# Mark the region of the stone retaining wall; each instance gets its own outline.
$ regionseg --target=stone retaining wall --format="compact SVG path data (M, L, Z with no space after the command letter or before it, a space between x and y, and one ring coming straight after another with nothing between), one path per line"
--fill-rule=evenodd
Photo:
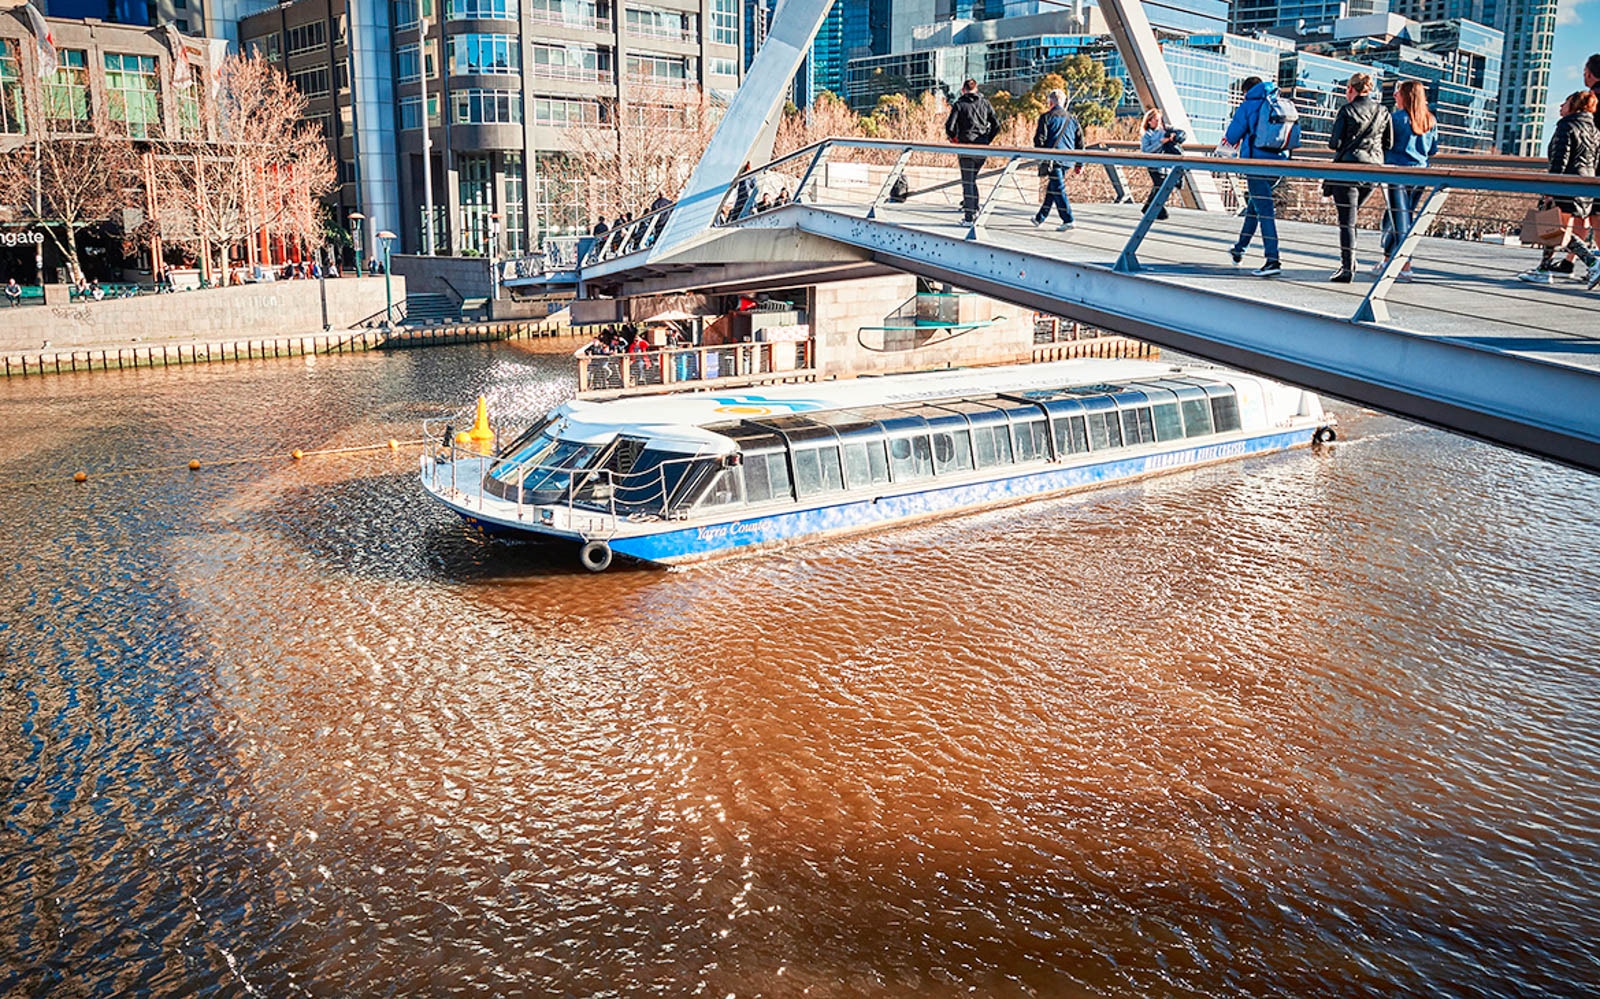
M303 280L85 302L64 305L0 308L0 352L29 352L91 348L96 350L175 341L224 341L294 337L322 330L321 296L318 281ZM326 281L329 324L340 331L385 308L384 278L345 278ZM405 281L393 277L391 291L396 304L405 298Z

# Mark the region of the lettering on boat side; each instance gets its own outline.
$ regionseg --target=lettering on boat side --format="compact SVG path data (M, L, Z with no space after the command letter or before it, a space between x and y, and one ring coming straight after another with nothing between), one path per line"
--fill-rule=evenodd
M730 537L747 533L752 533L758 530L756 526L742 522L704 526L697 529L697 540L706 541L723 541Z

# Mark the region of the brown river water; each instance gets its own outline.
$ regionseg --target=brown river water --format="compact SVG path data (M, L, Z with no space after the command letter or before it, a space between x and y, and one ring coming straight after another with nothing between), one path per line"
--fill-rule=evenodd
M483 541L426 500L414 481L418 447L285 459L288 452L418 438L421 420L488 394L498 415L532 417L571 391L570 359L501 346L0 381L0 993L5 996L1584 996L1600 978L1600 479L1340 404L1340 443L1010 509L678 571L581 572L570 552Z

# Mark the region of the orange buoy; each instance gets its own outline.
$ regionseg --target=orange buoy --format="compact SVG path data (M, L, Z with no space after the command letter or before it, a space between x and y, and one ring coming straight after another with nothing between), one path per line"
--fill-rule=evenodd
M200 462L197 460L191 460L188 465L188 468L192 471L199 470L201 466Z
M304 456L304 452L298 448L292 451L291 456L295 461L301 460Z
M397 450L399 447L399 442L395 439L390 439L388 442L389 449L393 450Z
M87 472L79 471L74 474L73 479L75 482L80 483L86 482L87 478Z

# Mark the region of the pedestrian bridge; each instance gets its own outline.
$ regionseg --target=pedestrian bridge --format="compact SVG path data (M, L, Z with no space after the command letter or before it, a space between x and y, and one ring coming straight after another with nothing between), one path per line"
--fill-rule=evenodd
M1435 169L1420 171L1325 163L1158 157L1116 152L1052 153L991 147L980 183L981 211L974 225L963 225L954 146L847 139L824 142L741 175L729 186L638 219L586 247L575 277L588 297L782 287L893 271L906 272L1116 332L1578 467L1600 472L1600 294L1567 277L1545 286L1518 282L1516 275L1538 263L1537 249L1477 237L1503 228L1542 193L1600 195L1595 179L1554 177L1530 170ZM1362 216L1355 283L1328 283L1338 263L1338 233L1319 185L1327 179L1415 186L1420 211L1415 226L1390 263L1376 271L1383 191L1374 194ZM1278 178L1282 277L1257 279L1249 273L1262 260L1259 237L1240 268L1229 257L1241 221L1233 211L1199 211L1177 202L1198 176L1230 209L1238 209L1246 174ZM1041 197L1041 159L1089 166L1072 184L1076 227L1066 233L1030 224ZM716 218L693 238L662 245L677 211ZM1128 196L1145 194L1147 167L1169 169L1148 211ZM904 200L890 200L895 181L904 176L910 189ZM536 285L548 277L512 277L505 283ZM793 193L783 204L762 204L784 189ZM1173 200L1167 220L1157 215L1166 199ZM1399 280L1408 260L1415 278Z

